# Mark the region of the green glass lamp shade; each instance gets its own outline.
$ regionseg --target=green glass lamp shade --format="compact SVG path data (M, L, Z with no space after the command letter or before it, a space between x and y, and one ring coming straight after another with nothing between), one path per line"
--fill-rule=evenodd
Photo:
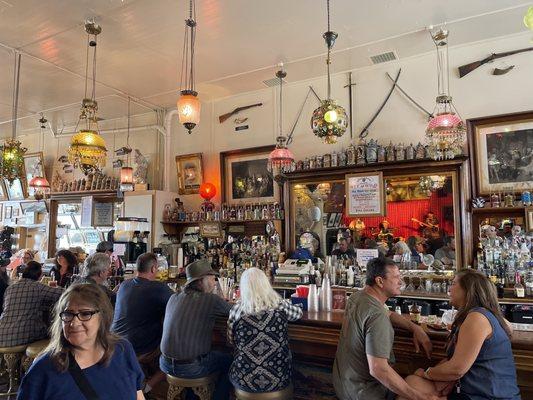
M348 124L347 114L344 108L336 104L335 100L328 99L322 101L320 107L314 110L311 120L311 126L314 134L323 140L327 144L333 144L337 142L337 138L342 136L346 131Z
M532 30L533 30L533 6L530 6L528 10L524 17L524 22L525 26Z

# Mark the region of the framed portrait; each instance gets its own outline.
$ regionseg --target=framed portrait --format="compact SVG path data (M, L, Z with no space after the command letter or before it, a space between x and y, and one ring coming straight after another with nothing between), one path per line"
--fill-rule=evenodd
M200 235L206 238L217 238L222 237L222 230L220 222L216 221L212 221L214 222L201 222L199 225L200 231Z
M384 182L382 172L377 172L354 174L346 174L346 200L347 216L351 217L372 216L385 216L386 212L386 201L384 187Z
M5 206L4 209L4 220L11 219L12 217L12 213L13 207L11 206Z
M275 146L268 146L223 152L220 153L221 170L221 198L223 203L237 204L259 202L263 203L279 201L279 188L272 175L267 168L268 156Z
M472 180L473 196L479 196L502 191L518 193L533 188L533 111L471 119L467 120L467 127L469 147L471 157L471 167L476 178Z
M176 163L178 183L178 194L198 194L200 186L203 182L202 153L191 154L176 156Z
M4 184L6 188L7 195L9 200L22 200L24 199L26 194L25 189L25 187L26 183L21 181L21 179L16 179L10 184L8 180L4 178Z
M34 153L24 154L24 165L26 181L27 186L32 179L37 176L45 177L44 163L43 154L42 152L38 152ZM26 186L26 191L29 195L33 195L33 188Z
M7 200L8 200L8 198L7 191L5 186L4 181L3 179L0 179L0 201Z

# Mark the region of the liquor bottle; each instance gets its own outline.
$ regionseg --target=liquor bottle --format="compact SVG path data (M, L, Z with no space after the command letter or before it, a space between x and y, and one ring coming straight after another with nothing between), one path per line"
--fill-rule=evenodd
M417 304L416 302L411 306L410 313L410 317L413 322L418 323L420 320L421 312L420 308Z
M515 283L514 288L515 296L518 298L524 298L525 296L525 289L521 282L521 277L519 272L516 272L515 277Z
M533 272L529 272L527 275L527 277L525 280L525 288L526 296L529 297L533 297Z

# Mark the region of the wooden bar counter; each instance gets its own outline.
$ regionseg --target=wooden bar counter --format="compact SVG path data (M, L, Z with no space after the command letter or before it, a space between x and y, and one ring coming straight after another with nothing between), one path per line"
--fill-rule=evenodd
M345 312L304 312L303 319L289 324L290 345L294 360L297 362L331 369L334 360L344 313ZM432 360L428 360L422 353L415 353L411 333L400 329L395 329L394 353L396 361L394 368L403 376L413 373L417 368L426 368L434 365L446 356L446 344L448 332L431 330L422 324L433 344ZM518 377L518 383L521 389L522 399L533 399L533 332L515 331L512 340L512 345ZM220 346L227 346L226 337L226 320L219 319L215 328L215 343Z

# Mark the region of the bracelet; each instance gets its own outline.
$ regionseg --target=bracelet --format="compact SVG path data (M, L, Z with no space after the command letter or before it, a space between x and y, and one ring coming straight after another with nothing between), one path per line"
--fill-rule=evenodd
M432 367L428 367L424 372L424 378L430 380L432 379L429 376L429 372L431 368Z

